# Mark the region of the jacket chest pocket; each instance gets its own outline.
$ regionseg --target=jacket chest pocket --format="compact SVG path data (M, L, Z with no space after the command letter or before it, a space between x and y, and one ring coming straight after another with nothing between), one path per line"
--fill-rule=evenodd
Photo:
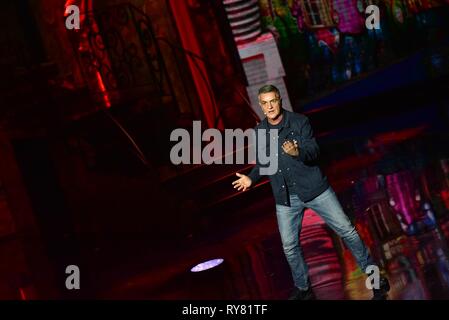
M300 133L295 130L288 130L282 135L282 139L283 141L288 140L295 140L299 141L300 137Z

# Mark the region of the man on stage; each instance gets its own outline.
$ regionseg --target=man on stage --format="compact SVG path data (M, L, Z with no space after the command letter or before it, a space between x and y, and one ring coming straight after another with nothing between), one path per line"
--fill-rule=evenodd
M308 267L304 260L299 240L299 236L304 212L306 208L312 209L343 239L355 258L361 270L365 272L367 267L375 264L372 260L367 248L347 216L344 212L335 193L320 169L316 162L319 155L319 148L314 136L308 118L304 115L282 109L282 101L279 90L270 84L259 89L259 103L266 117L256 126L255 130L264 129L268 136L269 129L278 129L278 151L267 150L270 155L274 151L278 161L278 169L276 173L269 176L276 204L276 211L278 226L281 237L283 249L291 270L295 286L290 295L289 300L309 300L315 298L308 276ZM256 160L256 164L248 176L236 172L239 179L233 182L234 188L245 191L257 182L261 177L259 170L262 165ZM373 299L385 299L390 288L387 278L380 276L378 289L373 288ZM266 149L270 149L268 140Z

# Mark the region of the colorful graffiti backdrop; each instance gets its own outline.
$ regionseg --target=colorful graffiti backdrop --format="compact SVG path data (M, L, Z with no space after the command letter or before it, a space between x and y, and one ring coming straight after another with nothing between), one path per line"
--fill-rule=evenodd
M294 95L293 99L310 98L318 94L384 66L390 64L419 50L447 44L449 37L449 1L445 0L303 0L259 0L263 27L277 36L282 58L286 68L290 94ZM378 5L380 12L380 29L368 30L365 26L365 8L372 4Z

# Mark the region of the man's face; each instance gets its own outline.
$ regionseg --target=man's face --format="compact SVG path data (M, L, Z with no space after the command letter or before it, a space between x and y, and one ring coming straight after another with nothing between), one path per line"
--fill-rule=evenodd
M259 95L259 103L264 113L268 119L275 120L281 113L281 98L274 92L270 92L268 93L264 93Z

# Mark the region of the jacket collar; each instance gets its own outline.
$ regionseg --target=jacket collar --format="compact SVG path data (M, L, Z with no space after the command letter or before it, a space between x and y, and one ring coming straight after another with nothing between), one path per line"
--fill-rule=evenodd
M283 109L282 110L282 111L284 119L284 126L285 128L289 128L290 126L290 116L291 112L287 110ZM267 117L266 117L262 120L261 124L261 128L266 129L268 134L269 125Z

